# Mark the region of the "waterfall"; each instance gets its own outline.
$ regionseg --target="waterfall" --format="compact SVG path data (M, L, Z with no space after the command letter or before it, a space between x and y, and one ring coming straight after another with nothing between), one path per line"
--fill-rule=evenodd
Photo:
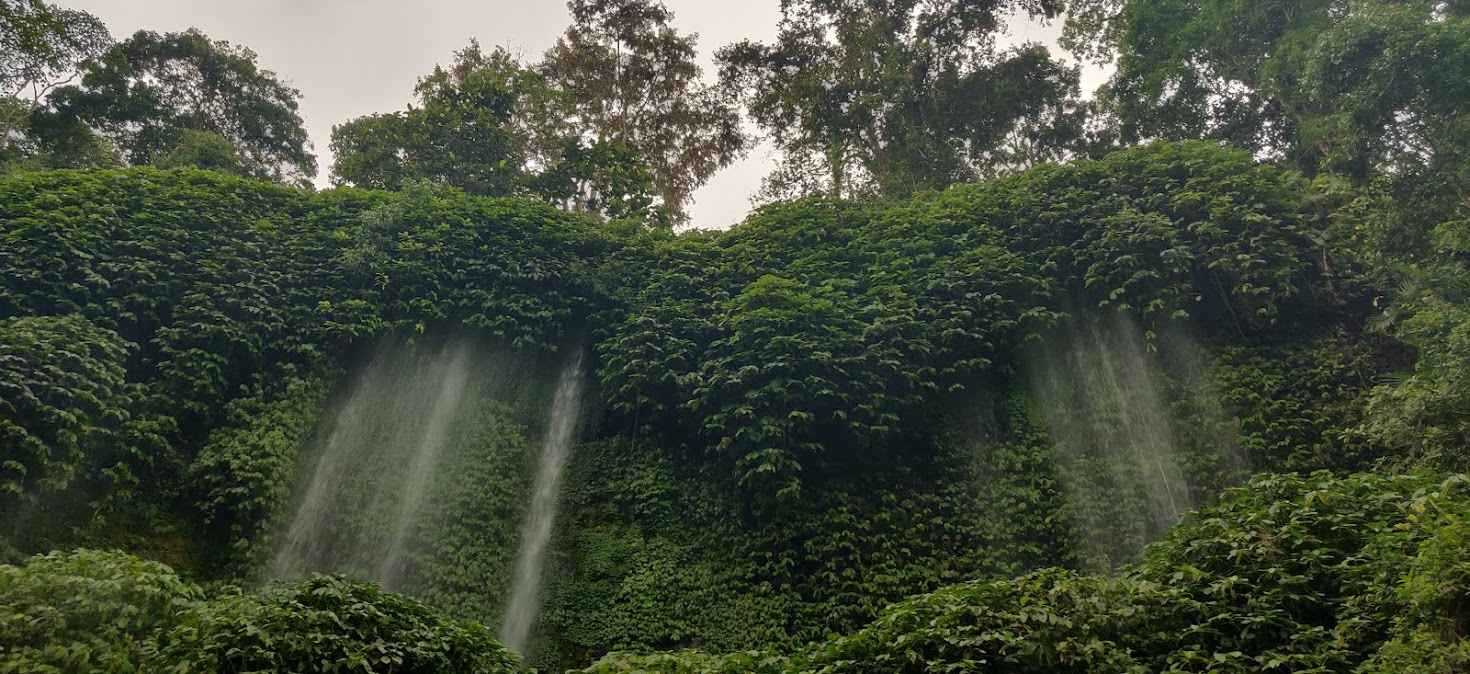
M1183 470L1178 440L1174 436L1169 405L1159 388L1161 366L1148 354L1142 329L1119 315L1111 320L1084 321L1045 343L1031 358L1032 389L1040 415L1057 452L1058 479L1078 534L1081 551L1099 572L1126 562L1178 521L1187 510L1196 506L1192 487Z
M441 383L412 460L398 505L391 535L385 553L376 567L374 578L387 589L396 590L402 582L404 549L413 525L417 522L439 458L447 441L450 424L464 397L469 378L467 350L461 347L455 349L445 362Z
M535 479L530 508L522 536L512 595L502 624L501 639L514 652L523 654L539 607L539 593L544 555L552 533L563 469L574 439L581 400L581 356L579 348L560 375Z
M385 344L379 349L352 388L346 402L336 413L332 429L317 460L286 533L284 543L277 552L272 565L271 576L275 578L292 577L315 570L326 570L323 565L336 555L337 542L340 532L334 525L337 496L362 458L362 449L369 434L368 423L374 416L382 392L391 384L390 347Z
M311 572L347 573L374 580L392 589L402 583L405 552L424 509L424 499L465 397L472 369L467 344L454 343L429 353L386 342L370 361L337 412L271 568L272 577L287 578Z

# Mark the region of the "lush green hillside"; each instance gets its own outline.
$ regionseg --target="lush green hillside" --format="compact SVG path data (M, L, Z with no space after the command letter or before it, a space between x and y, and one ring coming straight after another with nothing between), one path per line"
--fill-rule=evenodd
M518 672L516 658L492 640L479 624L450 621L424 605L366 584L324 577L245 594L233 588L207 590L180 578L169 567L120 553L82 551L33 557L23 567L0 566L0 590L5 598L5 613L0 623L8 671L299 671L317 671Z
M1453 672L1470 665L1465 607L1470 570L1464 554L1467 509L1464 476L1440 483L1437 478L1360 476L1343 478L1317 473L1266 477L1226 494L1223 504L1194 513L1148 551L1147 558L1110 579L1051 569L1006 580L966 582L895 604L864 629L786 655L758 651L721 656L699 654L610 655L585 672L629 672L1245 672L1294 671Z
M1002 580L964 582L895 604L859 631L787 652L755 650L719 656L694 651L647 655L620 653L604 657L586 672L1125 672L1246 672L1279 671L1455 672L1470 664L1464 607L1470 588L1470 564L1466 560L1466 478L1360 476L1347 478L1318 474L1264 477L1226 495L1221 505L1192 514L1139 563L1110 578L1051 569ZM0 624L9 669L16 671L155 671L327 671L516 672L515 660L473 623L449 622L421 604L362 584L321 577L251 593L201 589L158 564L118 553L83 552L34 557L20 567L0 567L6 617Z
M1300 477L1315 470L1455 471L1463 468L1463 305L1452 251L1400 298L1386 327L1385 256L1370 246L1372 204L1327 178L1315 181L1206 142L1153 145L893 202L800 201L767 207L731 231L670 234L631 222L601 224L527 200L481 198L424 186L393 194L342 189L316 193L205 172L144 169L24 174L0 179L0 441L0 524L9 562L60 548L119 548L175 569L92 552L39 558L2 571L0 632L9 668L34 672L70 640L139 667L287 668L307 657L378 671L494 671L511 666L482 630L366 586L325 579L239 591L212 585L262 580L322 433L380 343L415 345L458 337L525 360L528 379L456 457L459 479L434 486L454 519L417 533L423 559L406 591L457 619L496 624L522 519L533 443L545 428L543 385L552 352L585 348L598 391L571 462L530 659L548 669L585 666L611 651L694 650L745 655L610 656L594 669L828 671L1337 671L1463 662L1462 486L1439 477ZM38 631L24 619L51 585L103 584L120 598L53 606L73 627L107 623L137 593L152 603L111 630ZM1138 563L1144 544L1201 506ZM1258 472L1274 473L1224 501L1220 494Z

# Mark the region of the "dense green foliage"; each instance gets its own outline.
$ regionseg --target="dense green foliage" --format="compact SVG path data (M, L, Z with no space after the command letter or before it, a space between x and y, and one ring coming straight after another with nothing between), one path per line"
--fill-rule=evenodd
M967 582L895 604L868 627L785 657L747 652L719 658L697 653L646 656L610 655L585 672L936 672L1159 672L1359 671L1390 672L1456 671L1465 664L1463 603L1470 594L1462 546L1467 509L1464 479L1359 476L1344 478L1321 474L1265 477L1226 495L1219 506L1193 513L1165 539L1150 548L1144 561L1109 579L1048 570L1007 580Z
M254 594L225 594L187 616L168 640L164 653L165 662L176 661L181 668L231 671L368 672L518 672L517 659L492 639L481 625L451 622L427 606L402 596L384 593L375 586L320 576L297 585L274 587Z
M227 532L229 558L236 560L248 571L250 562L258 562L254 553L265 544L268 532L263 530L289 502L289 486L297 473L296 458L316 423L327 394L327 383L320 377L283 377L271 385L278 390L266 391L258 384L252 396L239 398L228 403L225 422L211 434L190 467L191 476L201 493L201 500L196 504L206 525L219 534Z
M418 192L411 196L352 193L316 195L210 173L137 171L33 174L5 182L0 199L5 240L0 298L6 366L5 426L7 499L0 508L14 514L38 490L63 484L74 474L87 477L70 508L33 506L47 526L24 527L39 538L21 547L39 549L102 534L109 512L84 503L141 500L127 511L146 520L133 527L175 531L191 556L243 564L295 476L295 458L325 394L322 371L350 361L355 347L391 330L417 331L467 325L517 345L555 347L572 315L585 312L592 283L578 259L602 246L586 222L531 203L479 201L457 192ZM225 550L185 531L204 526ZM544 238L526 236L539 227Z
M1468 467L1464 450L1470 443L1470 390L1465 383L1466 367L1470 365L1470 287L1466 287L1466 253L1470 251L1470 227L1464 221L1438 226L1435 237L1444 258L1421 268L1408 268L1390 310L1382 316L1381 325L1416 349L1418 358L1411 374L1397 385L1379 387L1374 393L1363 429L1367 436L1404 452L1406 462L1429 460L1463 471Z
M1334 307L1316 281L1322 272L1313 238L1326 226L1308 210L1309 188L1293 175L1253 164L1247 156L1202 144L1153 147L1116 154L1104 160L1051 167L987 184L955 188L914 202L868 207L809 201L767 209L724 238L680 240L661 255L653 282L640 289L629 315L601 345L603 383L615 408L679 440L691 434L730 460L743 480L777 492L793 491L803 465L871 460L868 450L927 423L920 410L933 394L958 387L979 376L1016 367L1002 358L1058 320L1071 303L1137 314L1152 328L1187 316L1207 329L1253 334L1277 325L1282 308Z
M82 64L80 81L57 88L47 100L47 107L34 116L30 129L46 152L57 157L77 157L103 138L130 165L178 164L182 158L217 159L220 152L199 154L200 133L233 150L233 167L204 161L202 168L224 168L262 179L301 184L315 175L316 165L298 109L299 92L282 82L275 73L259 68L253 51L211 39L196 30L168 34L140 31L99 57Z
M1372 653L1312 642L1336 627L1306 614L1351 598L1330 569L1297 570L1316 596L1280 609L1192 595L1196 583L1149 576L1167 542L1118 580L1090 576L1129 561L1180 514L1258 470L1357 469L1405 463L1388 449L1417 434L1391 426L1429 378L1373 389L1411 355L1363 329L1375 297L1351 202L1334 182L1313 181L1209 143L1155 145L895 202L802 201L766 208L731 232L675 235L638 226L608 227L528 200L483 198L422 183L395 194L342 189L315 194L216 173L146 169L18 175L2 181L4 354L17 354L4 372L36 400L6 409L9 433L31 439L5 508L35 523L4 533L21 554L74 545L128 547L208 579L261 575L329 415L333 383L351 382L374 344L461 333L540 360L582 334L601 387L587 442L576 449L529 660L546 667L583 666L608 652L685 648L741 655L656 656L690 670L876 666L889 641L923 643L920 615L980 604L1002 606L982 643L1036 662L1024 616L1063 615L1046 633L1090 665L1193 666L1190 653L1356 664ZM426 504L440 516L416 525L400 589L457 617L493 622L504 608L543 399L535 386L500 390L457 421L470 440L449 452ZM454 668L460 641L487 644L377 590L320 579L309 589L221 592L164 626L159 657L291 668L311 644L261 635L323 629L333 612L364 611L422 650L387 653ZM395 506L363 479L348 483L330 541L373 540ZM1398 645L1383 658L1448 657L1412 624L1373 627ZM1278 642L1213 628L1177 644L1170 630L1216 620L1279 626ZM1242 521L1269 499L1296 504L1291 478L1267 478L1248 507L1216 519ZM1443 329L1454 319L1402 301L1395 331ZM1153 467L1127 452L1168 446L1169 503L1161 503ZM332 662L355 662L380 632L332 637ZM1302 543L1326 554L1356 555L1366 542L1323 538ZM1430 466L1456 467L1450 439L1415 454ZM392 475L387 456L364 451L356 475ZM1457 398L1435 396L1434 423L1455 419ZM934 592L931 609L884 607L921 592ZM964 663L981 651L939 650L929 661ZM1389 516L1366 509L1346 526L1365 527ZM35 373L38 362L81 377L52 379ZM1457 297L1451 285L1436 282L1426 300ZM1140 423L1157 435L1157 447L1134 443ZM1208 567L1182 551L1169 564ZM1454 340L1430 345L1453 359ZM1040 595L1051 614L1030 612Z
M116 334L96 327L77 316L56 317L18 317L6 320L0 330L0 359L5 365L3 419L0 423L7 448L3 488L14 496L64 488L89 458L89 450L110 449L116 438L107 437L126 419L128 403L123 364L128 348Z
M448 621L423 604L401 596L387 594L370 585L326 577L245 593L233 588L205 590L181 578L166 566L117 553L85 551L34 557L19 566L0 566L0 672L292 671L326 674L340 672L487 673L519 671L516 658L493 641L481 625Z
M1448 0L782 0L775 40L720 49L720 85L702 78L697 43L659 0L570 0L571 24L538 63L472 43L418 82L415 105L334 127L333 191L302 189L316 171L294 90L246 49L201 34L140 32L116 45L96 17L36 0L0 0L0 564L0 672L513 672L524 662L545 671L838 673L849 672L1456 672L1470 669L1470 481L1470 308L1470 3ZM731 230L679 233L695 191L749 147L740 106L780 156L758 199L769 202ZM1065 18L1063 48L1116 67L1105 87L1084 100L1079 71L1037 43L1005 48L1008 22ZM502 621L516 658L483 627Z
M168 567L129 556L93 551L32 557L23 567L0 566L0 643L4 644L1 666L7 671L136 671L151 655L162 632L205 596L199 588L179 579Z

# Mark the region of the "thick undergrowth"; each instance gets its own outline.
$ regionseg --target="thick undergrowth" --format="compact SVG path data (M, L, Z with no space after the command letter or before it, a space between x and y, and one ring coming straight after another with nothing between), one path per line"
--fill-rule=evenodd
M522 386L478 410L475 432L451 452L455 476L430 485L438 519L404 530L422 577L403 586L417 601L338 577L271 585L263 577L322 440L378 345L468 340L535 364L569 348L584 348L595 391L570 462L527 661L546 670L665 671L1453 671L1464 651L1455 541L1462 539L1464 444L1463 236L1441 227L1446 253L1412 272L1417 285L1392 294L1363 199L1212 143L1158 144L897 201L801 201L767 207L728 232L666 233L628 222L596 223L529 200L481 198L422 184L394 194L343 189L315 193L201 171L140 169L22 174L0 180L0 529L6 585L0 586L1 671L51 671L81 642L127 666L320 671L494 671L515 666L480 626L500 621L509 570L544 416L541 386ZM112 588L76 605L41 606L46 583Z

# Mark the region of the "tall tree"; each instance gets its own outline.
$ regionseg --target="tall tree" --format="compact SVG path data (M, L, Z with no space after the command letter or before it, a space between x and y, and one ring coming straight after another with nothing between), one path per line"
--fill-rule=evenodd
M697 35L681 35L672 27L673 13L657 0L569 0L573 23L536 68L550 86L567 93L575 104L574 126L589 147L611 142L641 154L651 171L654 188L674 221L687 222L687 208L694 192L716 173L739 157L748 145L736 109L714 87L704 84L696 60Z
M51 91L70 82L75 76L79 64L102 54L113 42L102 22L86 12L65 9L39 0L0 0L0 153L5 153L16 139L23 137L26 122Z
M653 203L651 174L640 153L614 141L587 140L578 130L575 103L567 93L550 87L540 76L502 48L485 51L474 41L456 54L449 68L437 67L415 87L419 103L406 111L366 116L333 128L334 183L368 188L402 190L410 181L426 181L453 186L481 196L534 195L572 211L610 219L637 218L657 224L665 220Z
M1103 63L1116 61L1118 69L1105 94L1113 105L1126 143L1161 138L1205 138L1223 140L1260 152L1288 153L1295 131L1269 74L1280 69L1272 63L1283 40L1298 42L1303 36L1332 27L1334 7L1344 4L1339 0L1272 0L1245 4L1220 0L1185 2L1178 0L1072 0L1063 45Z
M165 35L143 30L83 67L81 83L57 88L50 97L50 109L37 115L36 132L58 152L90 131L111 140L132 165L150 164L175 151L181 144L200 138L186 133L192 131L214 134L232 144L248 174L261 178L302 185L316 174L316 162L297 106L301 94L270 71L259 68L254 51L212 39L195 29Z
M1428 233L1437 223L1470 217L1470 45L1470 4L1460 0L1271 0L1243 4L1232 0L1072 0L1066 37L1070 46L1103 61L1116 60L1117 70L1105 92L1126 143L1159 139L1206 138L1238 144L1264 157L1286 161L1310 175L1330 171L1378 188L1400 207L1386 210L1396 248L1420 255L1429 247Z
M474 43L456 54L454 64L448 69L438 66L414 87L418 103L406 111L366 116L335 127L332 134L333 176L336 183L376 189L401 190L408 181L423 180L458 187L474 195L505 196L516 193L523 182L526 144L515 128L514 115L531 96L535 83L509 54L499 49L487 55Z
M842 197L871 193L901 195L980 177L1062 156L1083 131L1076 70L1053 59L1044 47L1034 44L1003 50L997 41L1011 5L1001 0L783 0L780 31L774 44L740 42L719 52L723 82L741 94L751 115L783 154L781 166L767 179L761 196L772 199L819 193ZM1060 6L1053 0L1028 0L1019 7L1034 16L1055 16Z

